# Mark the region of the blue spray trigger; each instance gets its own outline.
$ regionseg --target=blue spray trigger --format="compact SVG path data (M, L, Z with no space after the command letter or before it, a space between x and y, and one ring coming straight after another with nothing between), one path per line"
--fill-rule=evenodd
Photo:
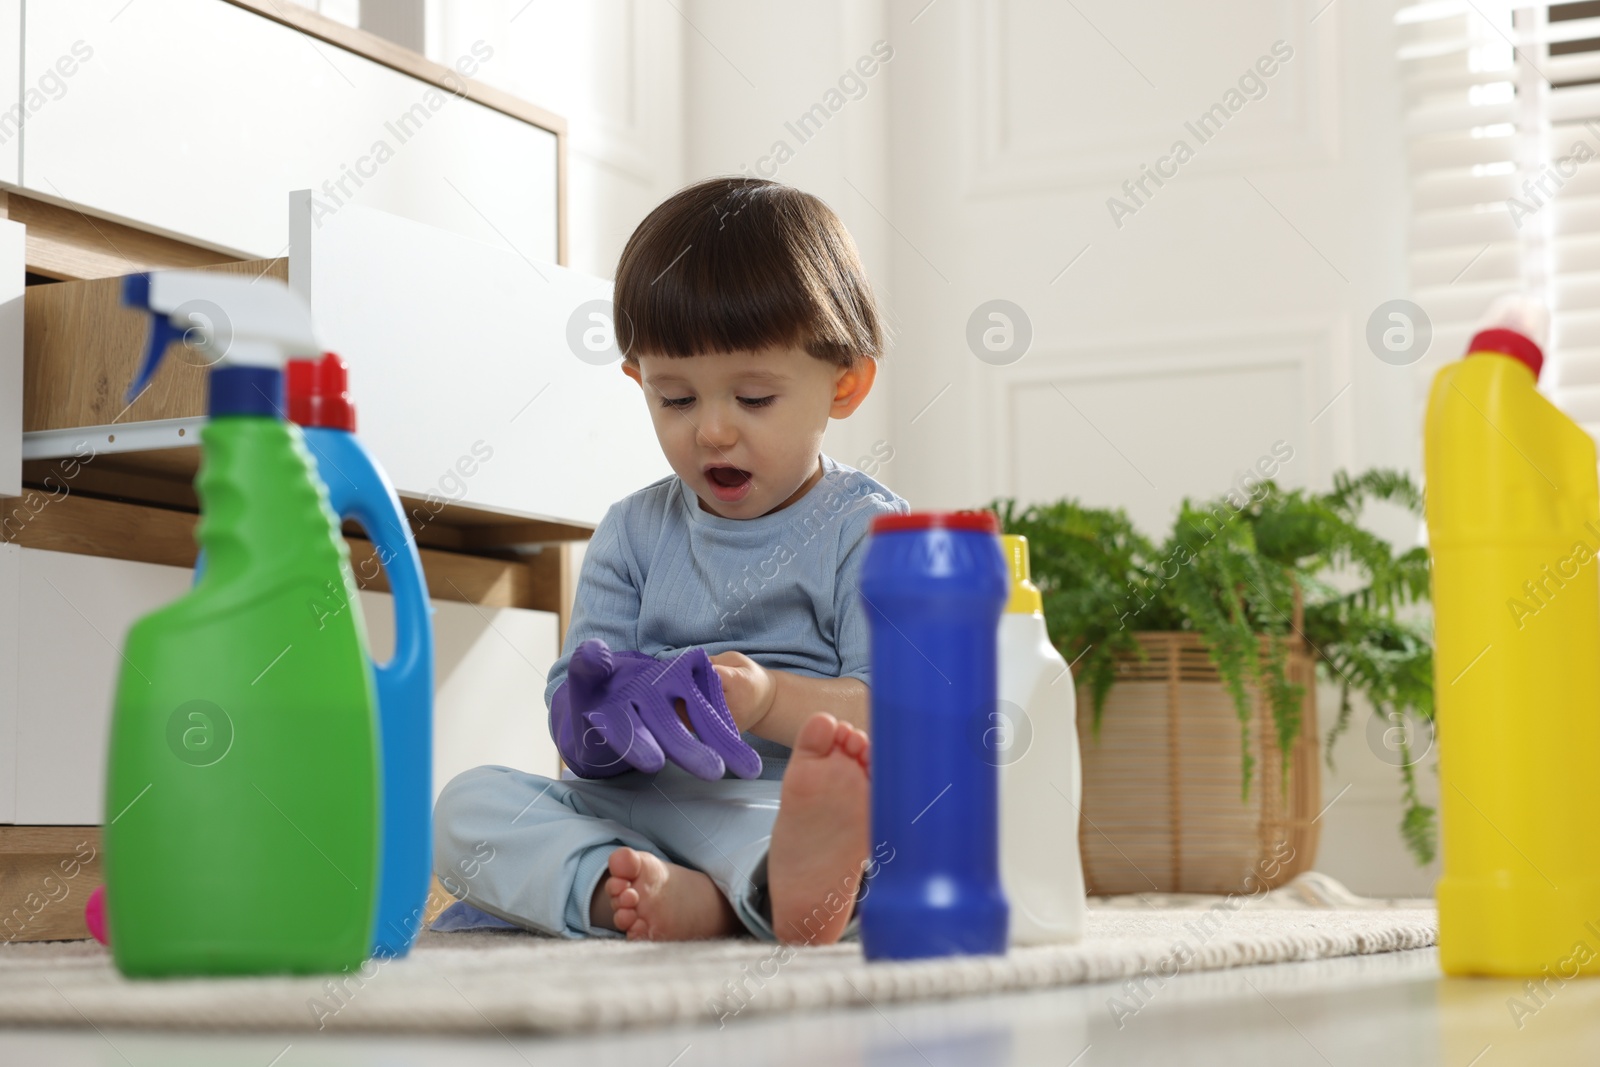
M125 397L126 402L131 403L149 383L169 344L182 339L186 331L174 325L165 314L149 309L150 277L148 273L127 275L123 280L122 301L124 305L146 311L150 316L151 325L139 370Z
M150 275L147 271L128 275L123 278L122 293L122 303L126 306L149 310Z

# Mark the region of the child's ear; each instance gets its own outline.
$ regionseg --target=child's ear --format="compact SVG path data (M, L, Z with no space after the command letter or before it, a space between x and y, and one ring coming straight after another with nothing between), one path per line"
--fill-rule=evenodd
M621 363L621 368L624 374L631 378L643 388L642 380L640 370L637 364L632 361L625 358Z
M856 410L869 394L875 380L877 361L870 357L861 357L850 368L841 368L836 378L835 394L830 409L830 417L836 419L846 418Z

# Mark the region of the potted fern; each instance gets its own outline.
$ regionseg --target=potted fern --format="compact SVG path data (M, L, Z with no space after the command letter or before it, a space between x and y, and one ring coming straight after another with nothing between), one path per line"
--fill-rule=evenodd
M1309 672L1292 669L1296 656L1315 664L1315 673L1339 688L1338 714L1326 738L1327 750L1352 722L1352 694L1361 693L1386 718L1432 721L1432 649L1428 629L1404 610L1428 598L1427 554L1421 546L1400 552L1358 523L1367 504L1387 501L1420 516L1423 495L1406 473L1374 469L1354 478L1340 471L1328 493L1284 488L1265 480L1248 493L1182 502L1170 533L1158 542L1142 534L1121 509L1091 508L1071 499L1019 508L1011 498L990 502L1005 532L1029 538L1034 579L1043 592L1048 627L1090 705L1089 741L1099 737L1108 699L1120 679L1136 678L1153 634L1186 634L1206 655L1239 723L1238 777L1241 798L1248 799L1258 771L1252 723L1262 725L1280 765L1260 768L1286 792L1290 785L1290 759L1314 710ZM1432 860L1436 847L1435 813L1419 797L1412 758L1399 761L1404 793L1403 840L1419 864Z

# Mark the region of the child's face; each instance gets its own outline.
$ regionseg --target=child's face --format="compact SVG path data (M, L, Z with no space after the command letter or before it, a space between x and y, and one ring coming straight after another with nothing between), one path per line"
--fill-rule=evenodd
M715 353L683 358L641 355L635 365L624 360L623 370L642 386L661 448L673 469L695 492L705 510L727 518L749 519L780 509L810 489L821 476L819 454L828 418L846 418L865 398L875 375L875 361L864 358L848 369L814 358L800 347L786 347L746 353Z

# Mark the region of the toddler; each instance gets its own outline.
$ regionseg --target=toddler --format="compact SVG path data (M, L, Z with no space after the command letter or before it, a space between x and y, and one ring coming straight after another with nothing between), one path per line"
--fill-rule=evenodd
M625 373L639 384L672 473L610 506L588 543L564 647L547 680L546 706L565 680L574 649L591 637L667 661L696 646L708 652L741 735L763 758L760 778L702 781L670 762L655 775L633 770L605 779L547 778L496 765L476 768L452 779L437 802L435 866L447 885L490 916L549 935L671 940L721 937L745 931L764 940L826 944L855 933L854 905L868 860L868 631L857 585L870 522L877 514L908 512L908 503L867 475L820 452L827 421L852 415L872 389L883 340L875 302L852 240L836 215L817 198L767 180L733 177L702 181L670 197L641 223L622 252L615 283L615 327Z

